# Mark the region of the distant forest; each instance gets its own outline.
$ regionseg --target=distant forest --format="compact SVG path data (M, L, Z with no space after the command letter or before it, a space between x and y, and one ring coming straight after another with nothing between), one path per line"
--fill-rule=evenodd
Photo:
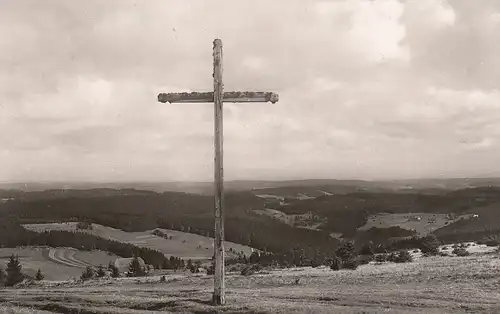
M287 253L293 250L303 250L306 255L329 254L334 252L340 241L330 236L332 232L343 233L346 238L357 240L360 245L369 241L386 245L390 244L389 238L410 237L412 233L398 227L383 229L376 228L361 232L356 229L365 224L370 214L423 212L430 213L462 213L476 209L481 213L480 218L474 221L456 222L434 232L441 240L477 240L489 235L500 233L500 188L487 188L466 189L437 194L356 192L338 195L322 196L309 200L287 199L288 205L282 205L259 198L249 191L227 193L225 200L225 238L229 241L246 245L268 252ZM148 191L95 189L86 191L54 191L19 193L15 200L8 200L0 205L0 219L11 222L9 229L19 224L72 221L88 221L128 231L140 231L151 230L157 227L182 231L213 237L213 197L175 192L156 193ZM320 231L292 227L271 218L256 214L253 209L275 208L288 214L299 214L311 212L328 219L328 223L322 226ZM5 244L4 238L0 235L0 243ZM3 192L3 196L8 196L9 192Z
M23 200L9 201L0 206L0 216L13 218L17 224L72 221L88 221L128 231L141 231L150 230L158 227L188 232L206 236L213 236L213 198L209 196L193 195L181 193L167 193L157 194L149 194L89 197L78 198L74 197L36 200ZM303 229L297 229L274 220L255 214L252 209L263 208L263 200L249 193L228 193L225 200L226 207L225 218L225 237L227 241L248 245L264 251L275 252L287 252L291 249L301 249L312 252L318 250L326 253L333 251L338 244L338 240L331 237L325 232Z

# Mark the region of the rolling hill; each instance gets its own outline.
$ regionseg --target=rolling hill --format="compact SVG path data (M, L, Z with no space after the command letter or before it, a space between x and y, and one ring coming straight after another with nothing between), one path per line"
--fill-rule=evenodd
M311 213L327 218L327 222L319 228L329 232L341 233L351 235L358 229L367 224L370 216L385 214L404 214L409 213L416 214L421 213L446 215L451 214L459 215L479 207L500 202L500 188L471 188L462 190L452 191L442 195L420 194L388 193L353 193L341 195L327 195L305 200L288 200L288 204L282 204L273 208L289 215ZM383 221L378 222L384 225ZM391 220L391 216L386 216Z
M380 237L407 234L407 230L419 235L433 233L441 237L457 237L467 235L469 241L488 233L497 232L496 225L491 222L498 212L493 204L500 203L500 188L492 187L469 188L438 193L407 193L401 190L391 192L378 190L377 192L361 191L336 194L326 191L325 181L309 180L303 188L296 182L290 186L274 187L269 186L258 190L230 192L226 193L226 240L243 245L274 252L287 252L293 249L301 249L312 252L316 250L332 252L342 237L356 239L369 238L367 230ZM190 194L182 192L167 192L159 193L150 191L100 189L59 191L23 192L26 196L0 204L0 217L13 217L23 224L87 221L128 232L149 232L156 227L190 233L205 237L213 237L213 198L208 195ZM460 220L477 211L482 212L478 221ZM349 182L341 181L345 184L360 184L362 188L365 183L356 181ZM414 220L414 216L421 216L421 221ZM247 183L239 182L241 188ZM312 195L315 191L320 193Z
M84 268L90 265L95 266L102 265L107 266L110 261L113 262L120 257L110 253L96 250L92 252L63 247L58 248L40 247L19 247L15 248L0 248L0 264L3 269L10 256L13 254L18 256L22 266L23 272L33 278L40 268L46 280L67 280L71 278L79 278Z
M304 188L328 186L332 189L347 190L351 192L360 190L377 192L382 190L389 191L405 190L408 192L416 190L438 193L443 190L453 190L476 187L489 186L500 187L500 178L442 178L436 179L429 179L377 180L379 181L326 179L304 179L275 181L265 180L234 180L225 182L225 190L230 191L244 191L280 188L285 187L295 187ZM129 189L155 191L160 193L165 191L205 194L213 194L213 182L154 182L137 182L4 182L0 183L0 190L15 190L28 192L35 191L70 189L88 190L93 189Z
M117 196L68 198L35 200L13 200L0 205L0 217L12 217L22 224L86 221L130 232L143 232L157 228L185 231L203 236L213 236L213 198L209 196L170 192L147 195L121 195ZM225 232L227 241L257 248L262 250L287 252L294 248L308 249L313 248L326 251L334 250L338 240L332 238L325 232L296 228L254 213L253 209L263 208L265 201L249 192L234 192L226 194Z
M168 257L172 256L179 257L186 260L193 259L210 260L213 254L213 238L206 237L190 233L175 230L159 229L164 233L169 236L169 240L152 234L153 230L141 232L129 232L97 224L93 224L91 230L79 229L76 228L77 222L68 222L64 223L29 224L23 225L26 229L38 232L54 230L73 231L88 233L107 239L124 243L129 243L140 247L144 247L156 250L163 253ZM225 241L224 245L228 258L237 257L237 253L241 252L248 256L252 253L253 249L243 245Z

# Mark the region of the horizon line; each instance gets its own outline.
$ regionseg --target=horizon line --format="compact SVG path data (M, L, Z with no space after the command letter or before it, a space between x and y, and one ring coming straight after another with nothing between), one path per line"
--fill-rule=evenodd
M224 182L276 182L299 181L350 181L373 182L384 182L426 180L456 180L479 179L500 179L500 176L481 176L447 177L442 176L438 177L417 177L399 178L377 179L344 178L343 179L333 178L304 178L282 179L240 179L224 180ZM12 181L0 181L0 184L27 184L34 183L38 184L69 183L90 183L94 184L119 183L190 183L213 184L213 180L207 181L199 180L142 180L130 180L104 181L98 180L94 181L88 180L34 180Z

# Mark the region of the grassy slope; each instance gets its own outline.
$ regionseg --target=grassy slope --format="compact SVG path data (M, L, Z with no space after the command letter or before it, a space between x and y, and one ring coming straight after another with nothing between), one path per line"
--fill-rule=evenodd
M387 227L396 226L415 229L421 235L431 232L446 232L460 225L440 229L446 222L443 213L464 213L485 206L483 217L498 216L498 211L492 212L491 204L500 202L500 188L476 188L455 191L440 195L388 193L355 193L342 195L322 196L312 200L290 200L291 205L272 207L290 216L312 212L323 218L327 218L327 222L322 224L314 223L314 228L319 228L329 233L343 233L349 236L354 236L357 229L370 222L367 216L376 215L375 227ZM66 220L76 217L80 219L90 217L96 222L130 231L142 231L156 227L157 218L161 217L170 227L170 221L204 231L196 233L205 235L207 231L213 231L212 197L189 195L181 193L165 193L161 195L142 191L129 191L137 194L124 196L67 198L63 199L28 202L14 202L5 206L11 214L20 216L25 223L34 222L44 222L43 219ZM234 242L247 244L252 236L254 246L271 250L286 248L290 242L306 248L312 244L327 248L334 245L325 233L312 233L305 230L298 230L262 215L257 215L254 209L262 209L268 201L255 196L249 192L227 194L226 238ZM435 223L400 221L397 214L409 213L436 214L437 219ZM491 218L482 218L477 222L466 225L475 231L484 229L485 225L493 223ZM112 194L116 192L95 190L91 192L77 192L86 195L94 193L101 195L103 193ZM381 218L380 213L389 212L394 214ZM281 241L281 234L290 241ZM296 193L302 187L293 187Z
M408 264L365 265L354 271L343 271L333 272L327 269L298 269L275 271L268 274L245 277L237 275L228 275L226 285L228 290L227 304L221 312L240 313L463 313L500 313L500 257L496 254L464 257L446 257L424 258ZM145 283L136 283L136 279L122 279L111 284L88 283L84 285L54 286L43 289L36 288L0 291L0 299L13 305L30 306L46 309L57 306L63 309L85 309L90 313L151 313L162 310L186 313L213 313L215 309L209 303L213 286L213 277L204 275L177 276L167 277L167 283L159 284L157 278L147 278ZM299 286L293 284L296 278L300 278Z
M81 274L85 265L92 265L96 266L100 264L106 266L111 261L113 261L118 257L101 251L96 251L90 252L84 251L80 251L70 248L63 248L27 247L21 248L0 248L0 264L4 270L10 254L14 254L18 255L23 268L23 272L33 277L40 268L46 280L66 280L72 277L78 278ZM52 250L52 254L48 253Z
M403 214L412 213L443 214L451 213L460 214L474 211L478 208L500 202L500 188L477 188L454 191L441 195L389 193L356 193L341 195L323 196L309 200L291 200L289 205L284 205L274 208L288 214L300 214L312 212L322 217L328 218L328 222L320 228L330 232L351 233L368 223L368 216L373 215L380 216L381 213ZM442 227L445 222L440 215L433 226L419 224L415 224L415 229L419 229L420 233L426 233ZM394 224L390 222L395 216L388 216L376 222L389 225L405 227L406 222ZM489 214L498 215L498 211L492 212L492 207L485 207L484 211Z
M416 213L405 213L401 214L383 214L369 215L367 223L357 230L367 230L373 227L380 228L400 227L409 230L414 229L419 236L424 236L438 229L443 227L447 224L453 223L454 222L448 219L446 214ZM417 217L421 217L421 220L416 220L410 218L412 217Z
M139 232L127 232L120 230L97 224L93 224L93 230L85 231L97 236L116 241L132 244L141 247L145 247L157 250L168 256L172 255L178 257L185 259L210 259L213 254L213 238L204 237L199 235L173 230L161 229L173 238L170 241L163 238L152 235L151 231ZM27 229L40 232L46 230L53 230L76 231L76 222L68 222L66 223L30 224L23 226ZM250 247L225 241L225 250L231 248L237 252L243 251L245 255L250 255L252 251ZM234 253L228 252L228 257L236 256Z
M477 214L480 216L476 219L466 219L457 221L454 223L437 230L434 233L438 236L448 237L457 234L473 234L479 231L487 230L494 233L500 234L500 202L484 206L476 207L469 210L466 213L470 215Z
M83 220L89 219L93 222L127 231L144 231L159 227L179 230L183 227L191 227L191 233L205 236L213 233L213 197L176 193L162 193L164 194L147 196L137 195L83 198L70 198L35 201L17 201L9 202L0 205L0 217L9 215L16 218L24 224ZM329 250L336 245L337 241L331 238L325 233L303 229L297 229L254 213L252 209L263 208L264 201L249 192L227 193L226 197L225 228L225 237L229 241L246 245L250 243L254 247L271 251L287 251L294 247L307 248L315 245L323 250Z

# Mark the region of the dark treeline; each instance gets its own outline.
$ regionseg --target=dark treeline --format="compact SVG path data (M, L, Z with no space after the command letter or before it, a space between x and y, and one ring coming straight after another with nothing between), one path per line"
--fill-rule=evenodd
M461 242L478 241L483 241L490 237L496 237L500 236L500 229L495 230L485 230L473 232L453 233L449 233L437 234L438 238L446 244Z
M387 244L392 242L392 239L398 239L411 237L416 234L410 230L399 227L379 228L373 227L367 230L358 231L353 238L357 243L366 243L371 242L375 244Z
M456 191L438 195L424 194L384 193L354 193L342 195L323 196L310 200L292 200L289 206L279 206L279 210L289 214L300 214L311 212L328 219L328 223L323 226L323 231L295 228L278 221L257 214L252 210L264 208L266 201L248 192L228 192L225 199L225 237L228 241L248 245L261 250L282 254L289 254L290 250L303 250L308 257L313 258L317 254L331 254L340 241L330 236L329 232L338 232L358 243L370 241L391 246L392 238L411 237L411 232L396 227L387 229L377 228L361 232L356 229L366 223L369 215L382 212L397 213L417 212L448 213L460 213L477 206L490 205L500 202L500 188L476 188ZM12 216L22 223L85 221L96 223L128 231L143 231L158 228L173 229L213 237L213 197L173 192L160 193L127 191L127 193L90 194L84 197L72 197L71 192L65 198L53 198L53 190L46 199L41 194L34 198L29 197L0 204L0 220L7 216ZM460 234L450 233L460 226L458 222L441 229L450 231L446 234L441 234L439 230L435 232L439 239L461 239ZM485 231L480 228L484 221L480 220L465 231L471 236L481 236L476 232ZM490 221L489 217L481 212L481 216ZM469 226L470 222L460 222Z
M354 235L357 229L366 223L369 214L386 213L416 213L420 212L429 213L462 213L473 208L494 204L500 202L500 187L481 187L452 191L444 194L386 193L376 193L360 192L341 195L321 196L314 199L298 200L290 200L288 205L275 208L288 214L303 214L307 212L312 212L320 216L328 218L328 223L321 227L326 231L343 233L349 236Z
M0 216L10 215L14 217L21 223L80 221L88 221L128 231L143 231L161 228L183 231L213 237L214 224L213 219L213 196L191 195L180 193L163 193L151 195L127 195L86 198L72 198L28 201L24 200L10 201L0 206ZM226 194L225 231L225 240L248 245L261 250L283 253L295 248L304 250L308 252L313 248L326 252L333 250L339 241L331 237L325 232L296 228L254 213L252 209L258 209L263 207L263 200L247 192L235 192Z

